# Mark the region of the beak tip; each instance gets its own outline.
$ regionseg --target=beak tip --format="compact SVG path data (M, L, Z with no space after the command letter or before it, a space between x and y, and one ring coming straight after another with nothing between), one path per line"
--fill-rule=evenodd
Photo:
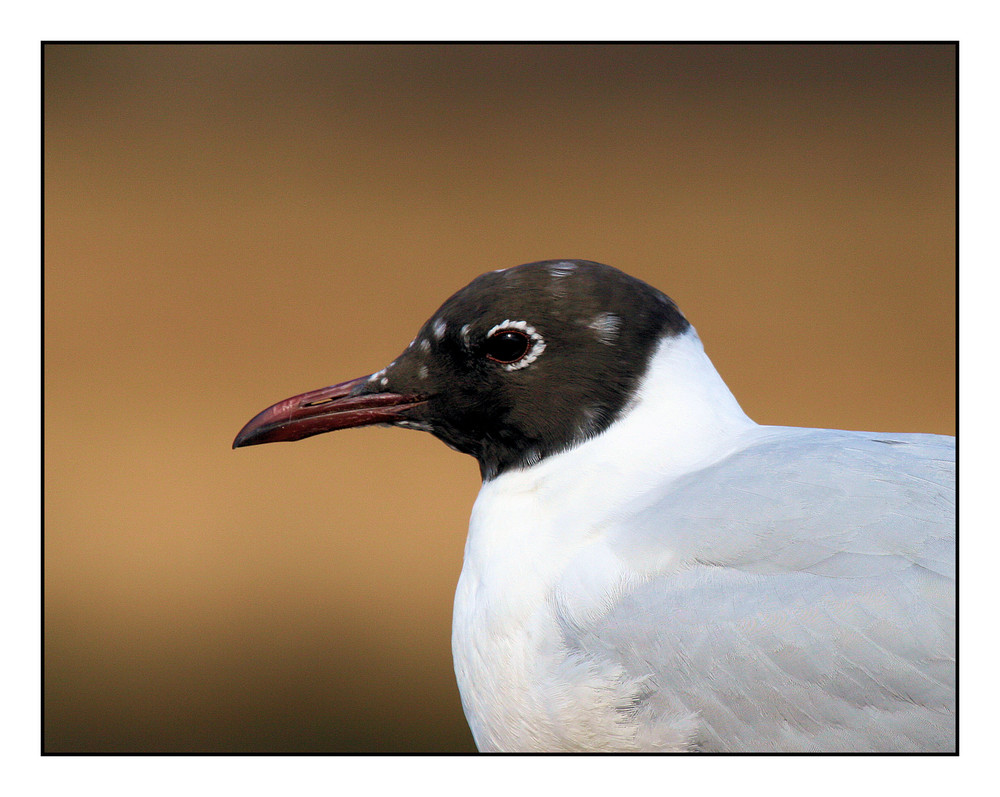
M284 429L285 424L263 423L258 418L254 418L236 436L232 444L232 449L252 446L289 439L294 440L299 436L283 436L279 433Z
M267 442L271 439L268 434L269 431L273 431L273 427L269 428L268 426L261 422L261 416L266 413L262 413L250 421L242 428L233 441L232 448L233 449L257 445Z
M246 435L242 430L233 441L232 445L232 449L235 449L252 445L252 442L248 439L250 435Z

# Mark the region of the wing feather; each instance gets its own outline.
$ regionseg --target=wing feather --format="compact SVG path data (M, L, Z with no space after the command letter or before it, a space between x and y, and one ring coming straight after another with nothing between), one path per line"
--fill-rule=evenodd
M828 750L925 751L954 749L954 440L930 435L890 435L766 427L757 443L669 485L608 535L607 544L634 577L621 585L600 616L582 618L566 612L559 615L564 645L574 659L587 661L592 670L614 672L623 694L630 694L635 734L655 744L663 717L697 716L690 746L705 750Z

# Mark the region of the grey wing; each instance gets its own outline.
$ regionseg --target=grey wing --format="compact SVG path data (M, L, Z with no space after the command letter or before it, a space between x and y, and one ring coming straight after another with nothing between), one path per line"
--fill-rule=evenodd
M618 679L622 721L632 724L638 747L655 748L660 738L674 739L678 717L690 717L690 747L703 750L784 751L937 751L954 749L954 439L927 435L875 435L817 430L772 429L756 444L665 489L630 525L613 536L612 549L640 576L609 599L606 613L585 621L562 614L561 627L567 649Z

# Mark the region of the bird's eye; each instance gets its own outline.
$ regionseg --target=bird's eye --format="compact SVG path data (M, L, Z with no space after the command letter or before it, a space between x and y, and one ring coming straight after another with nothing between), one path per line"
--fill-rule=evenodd
M504 371L514 371L530 366L545 350L546 344L541 334L525 321L507 319L490 329L488 333L482 350L489 360L500 363Z
M522 359L528 351L531 341L528 335L519 330L511 329L504 329L493 334L486 340L485 351L488 358L497 362L504 364L514 363Z

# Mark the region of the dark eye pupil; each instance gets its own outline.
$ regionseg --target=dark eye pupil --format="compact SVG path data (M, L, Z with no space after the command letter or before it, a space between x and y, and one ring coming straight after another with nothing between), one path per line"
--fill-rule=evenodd
M511 363L521 359L526 354L529 344L529 340L527 336L520 332L512 330L504 330L493 335L486 341L486 353L489 358L502 363Z

